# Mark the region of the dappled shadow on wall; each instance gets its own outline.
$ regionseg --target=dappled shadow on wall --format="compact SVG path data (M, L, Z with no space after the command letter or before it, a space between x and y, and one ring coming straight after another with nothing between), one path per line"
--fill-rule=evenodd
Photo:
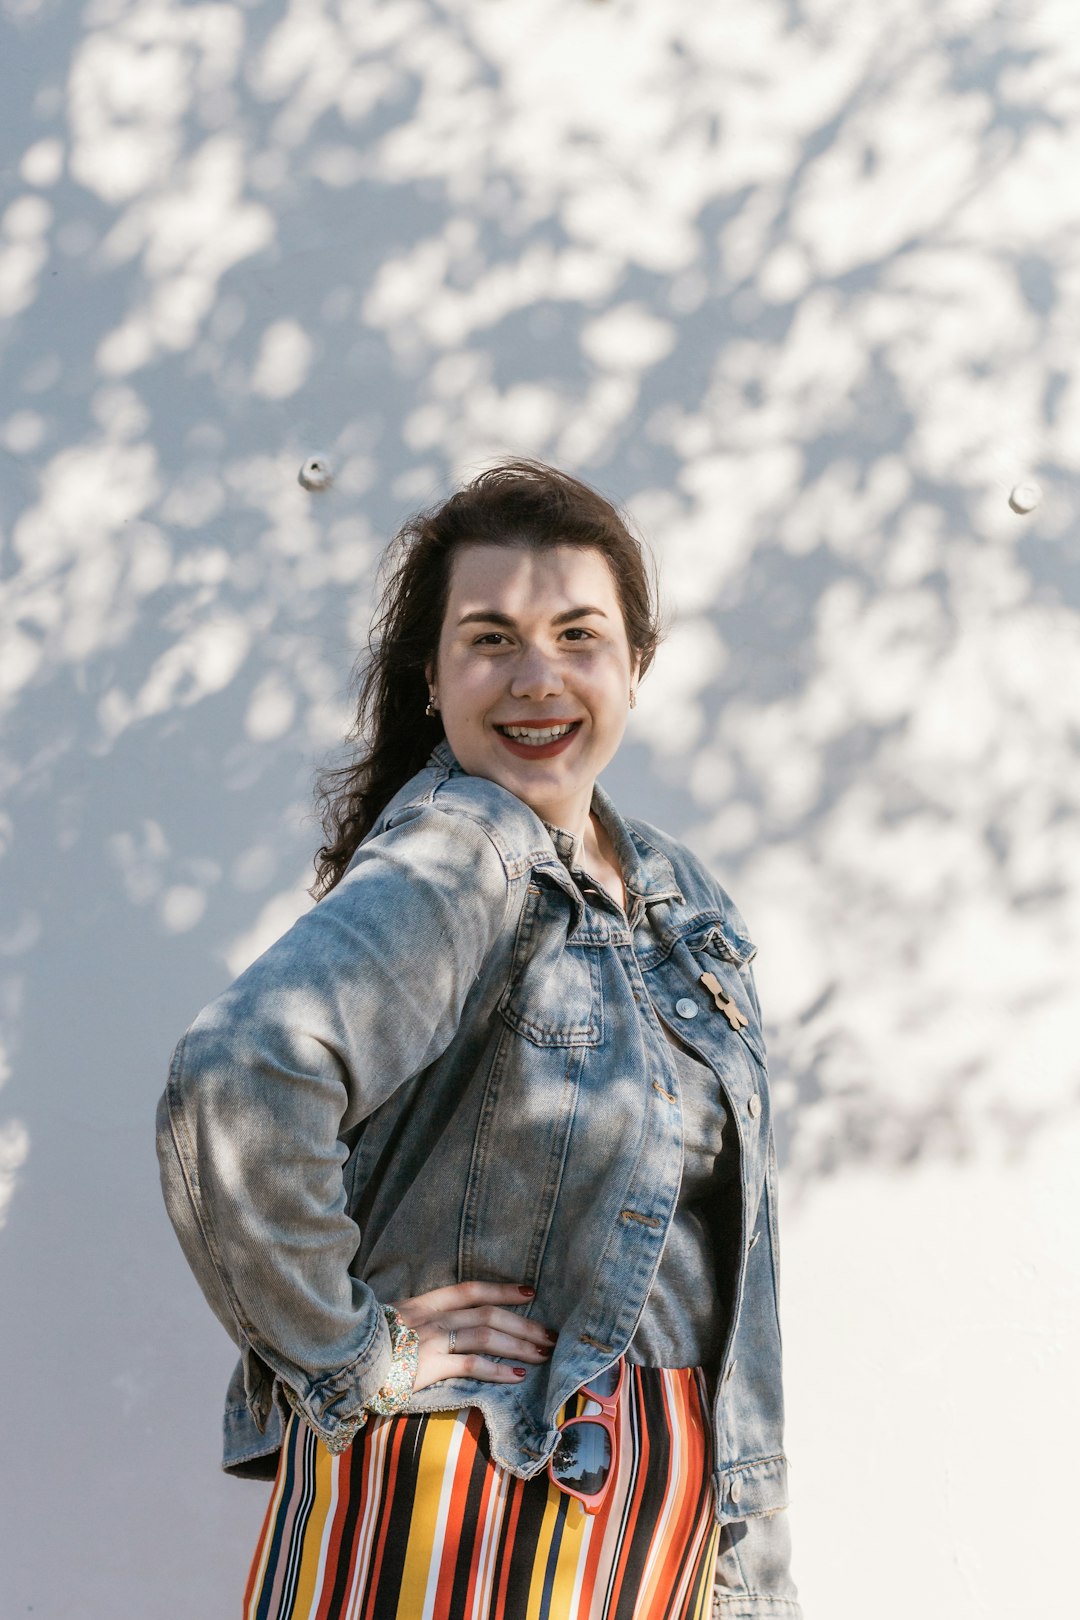
M611 0L470 0L450 16L431 3L196 5L97 0L77 28L31 2L8 6L24 54L3 72L20 179L0 221L0 303L8 384L0 433L4 608L0 679L8 710L6 858L26 894L2 926L14 1072L0 1124L0 1198L27 1154L31 1103L20 1096L26 986L70 923L70 886L106 912L116 955L151 948L195 980L197 959L233 972L296 913L315 831L302 817L310 770L349 724L343 677L368 625L377 553L401 516L492 455L528 453L568 465L628 503L661 558L672 631L634 719L631 744L655 788L622 783L624 807L652 795L734 892L757 940L789 1177L810 1179L862 1160L898 1165L924 1154L1016 1153L1078 1101L1065 1021L1080 932L1076 483L1080 390L1062 360L1077 322L1080 262L1063 164L1077 124L1077 41L1051 5L913 4L882 63L874 7L766 2L733 20L682 0L654 9ZM296 471L316 454L330 476L303 488Z

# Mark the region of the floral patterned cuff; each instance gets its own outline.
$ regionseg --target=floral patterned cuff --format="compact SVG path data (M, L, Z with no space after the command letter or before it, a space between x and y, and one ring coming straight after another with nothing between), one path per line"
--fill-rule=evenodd
M376 1415L393 1416L403 1410L412 1395L418 1364L419 1340L417 1332L406 1325L394 1307L384 1305L382 1309L389 1325L392 1358L390 1372L386 1382L365 1404L368 1410Z
M391 1344L391 1367L386 1382L352 1418L343 1421L335 1438L322 1441L330 1452L336 1454L345 1451L367 1421L368 1415L393 1416L402 1411L411 1397L417 1369L419 1349L419 1337L415 1330L407 1326L393 1306L383 1305L381 1309L388 1322ZM283 1385L285 1396L292 1410L307 1421L298 1398L288 1385Z

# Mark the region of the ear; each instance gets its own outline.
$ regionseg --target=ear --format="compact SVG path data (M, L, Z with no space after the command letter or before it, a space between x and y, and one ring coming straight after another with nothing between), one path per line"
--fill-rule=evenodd
M434 685L434 660L429 660L424 666L424 677L429 689Z

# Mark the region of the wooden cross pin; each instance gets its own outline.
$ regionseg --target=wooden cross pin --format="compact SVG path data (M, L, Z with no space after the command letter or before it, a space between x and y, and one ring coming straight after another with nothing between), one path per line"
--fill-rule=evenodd
M748 1020L733 1000L727 996L722 986L713 973L709 972L701 975L700 980L714 997L716 1008L726 1016L732 1028L738 1031L747 1026Z

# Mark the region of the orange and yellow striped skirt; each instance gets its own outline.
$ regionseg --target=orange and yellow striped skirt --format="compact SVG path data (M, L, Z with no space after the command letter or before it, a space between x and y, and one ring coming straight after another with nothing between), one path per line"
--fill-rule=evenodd
M348 1450L334 1456L295 1414L287 1426L278 1472L247 1585L243 1620L708 1620L718 1539L711 1488L711 1434L705 1377L700 1369L663 1369L628 1365L618 1412L616 1475L601 1508L594 1516L542 1474L524 1482L492 1463L479 1411L371 1419ZM577 1396L560 1416L574 1416L585 1404Z

